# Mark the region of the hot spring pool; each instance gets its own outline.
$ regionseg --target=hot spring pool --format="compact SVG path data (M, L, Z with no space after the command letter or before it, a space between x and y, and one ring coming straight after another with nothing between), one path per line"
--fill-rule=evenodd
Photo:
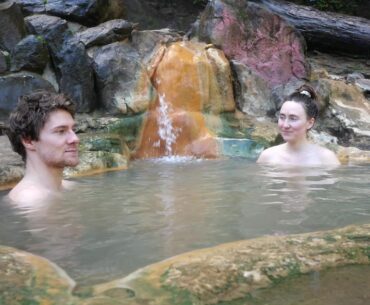
M207 160L175 159L133 161L128 170L76 179L77 187L64 195L63 199L36 206L14 206L4 198L7 192L0 192L0 244L14 247L44 256L57 264L79 283L90 284L107 281L124 276L141 267L181 253L222 243L266 235L280 235L338 228L351 224L370 223L370 166L344 166L331 171L318 168L285 169L261 166L245 159Z

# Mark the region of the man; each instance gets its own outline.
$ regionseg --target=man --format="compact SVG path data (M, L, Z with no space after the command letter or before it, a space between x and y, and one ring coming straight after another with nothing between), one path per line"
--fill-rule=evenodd
M9 121L8 136L14 151L20 154L25 164L25 174L22 180L10 191L9 196L12 201L28 203L43 200L51 196L54 196L67 187L68 182L63 180L63 169L67 166L75 166L79 163L78 154L79 139L74 132L75 123L74 118L75 111L73 102L68 99L63 95L45 91L37 91L26 96L21 97L15 110L10 114Z

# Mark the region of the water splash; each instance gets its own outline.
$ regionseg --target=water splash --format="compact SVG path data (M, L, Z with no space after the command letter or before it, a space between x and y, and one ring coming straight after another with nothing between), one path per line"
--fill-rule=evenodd
M159 106L158 110L159 114L157 118L158 122L158 134L161 140L163 140L165 144L165 156L173 156L173 145L176 141L179 130L174 128L173 124L172 119L170 115L171 110L170 105L165 98L165 94L159 96ZM160 143L154 143L159 146Z

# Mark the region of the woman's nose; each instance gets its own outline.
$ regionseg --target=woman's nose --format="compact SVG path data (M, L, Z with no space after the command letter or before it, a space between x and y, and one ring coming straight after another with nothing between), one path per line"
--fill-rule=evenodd
M282 123L282 126L286 128L288 128L290 125L290 123L288 119L284 119Z
M280 119L280 123L279 121L281 127L286 128L287 128L291 125L290 124L288 119Z

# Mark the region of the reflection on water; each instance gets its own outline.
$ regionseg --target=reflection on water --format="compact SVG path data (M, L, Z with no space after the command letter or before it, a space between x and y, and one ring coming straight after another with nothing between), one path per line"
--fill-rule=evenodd
M314 272L310 274L284 280L280 283L269 289L262 289L255 291L243 305L313 305L366 305L370 304L370 266L348 266L320 272Z
M46 257L60 265L68 274L81 283L101 282L120 277L148 264L191 250L227 242L272 234L276 235L314 231L334 228L356 223L368 223L370 214L369 166L343 167L333 170L303 168L298 170L260 166L244 159L224 160L201 160L171 157L157 160L138 161L131 164L128 170L78 179L76 189L64 194L64 198L32 207L17 207L2 199L0 206L0 244L17 247Z

